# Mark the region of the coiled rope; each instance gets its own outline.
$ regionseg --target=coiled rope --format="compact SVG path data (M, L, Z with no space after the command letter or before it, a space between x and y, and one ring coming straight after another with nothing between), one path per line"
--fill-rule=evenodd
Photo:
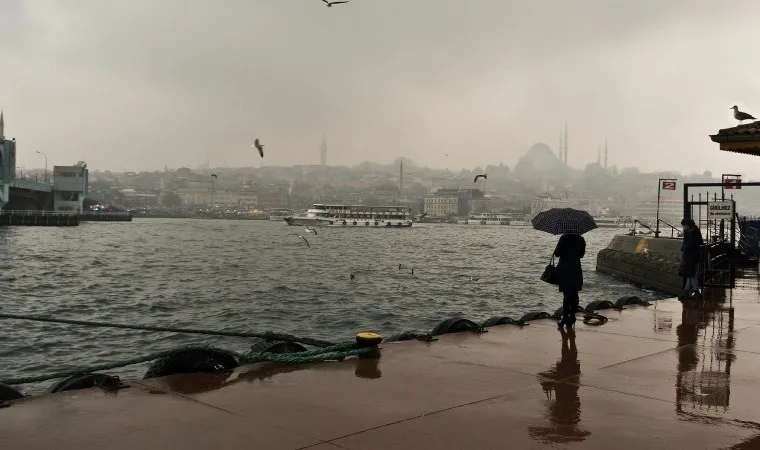
M296 342L316 347L327 347L335 345L337 343L318 339L298 337L288 334L269 332L260 333L252 332L224 331L183 328L144 325L124 324L107 322L76 320L33 315L28 315L5 313L0 313L0 319L11 319L58 323L96 327L114 328L192 334L198 334L218 336L260 338L270 341L279 341Z

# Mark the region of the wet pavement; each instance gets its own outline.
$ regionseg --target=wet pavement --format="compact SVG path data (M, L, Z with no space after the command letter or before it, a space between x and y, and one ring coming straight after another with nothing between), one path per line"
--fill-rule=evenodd
M194 374L131 382L130 387L112 393L98 389L71 391L19 401L0 410L0 449L206 449L224 447L275 449L388 449L617 448L760 449L760 295L757 277L742 279L734 291L713 290L705 301L663 300L650 306L601 311L610 321L598 327L578 323L574 332L560 332L552 321L536 321L525 327L501 326L482 334L464 333L441 336L437 343L407 342L386 345L381 358L289 366L270 363L245 366L225 375Z

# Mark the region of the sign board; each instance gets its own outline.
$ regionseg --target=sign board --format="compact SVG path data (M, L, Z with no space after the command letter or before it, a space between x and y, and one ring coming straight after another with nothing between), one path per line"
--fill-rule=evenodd
M676 181L674 180L663 180L662 183L662 189L665 190L676 190Z
M729 220L733 217L734 211L734 205L733 201L718 201L714 202L708 202L708 219L712 219L719 220L724 219Z
M724 189L741 189L741 178L725 178L724 181Z

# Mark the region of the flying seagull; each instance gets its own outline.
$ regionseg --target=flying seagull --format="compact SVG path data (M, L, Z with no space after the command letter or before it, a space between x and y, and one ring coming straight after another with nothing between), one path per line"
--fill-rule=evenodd
M740 124L741 124L743 120L757 120L756 118L749 114L738 110L738 108L735 104L731 109L735 110L734 111L734 119L739 120Z
M305 231L308 233L315 233L313 234L318 235L317 229L311 228L307 225L305 227Z
M304 236L297 234L297 236L305 242L308 248L309 247L310 249L310 244L306 238Z
M348 0L340 1L334 1L322 0L328 7L332 7L335 3L336 4L348 3Z
M263 158L264 154L264 147L260 142L258 138L256 138L252 147L253 147L257 149L261 157Z
M483 179L487 180L487 174L477 174L474 179L474 183L478 183L477 182L479 178L483 178Z

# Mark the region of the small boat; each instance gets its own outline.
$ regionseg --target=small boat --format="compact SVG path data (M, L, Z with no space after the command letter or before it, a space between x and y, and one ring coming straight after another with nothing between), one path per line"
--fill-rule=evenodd
M296 226L326 226L360 228L407 228L413 225L411 208L398 206L339 205L319 204L314 204L306 213L293 215L285 218L286 224Z

